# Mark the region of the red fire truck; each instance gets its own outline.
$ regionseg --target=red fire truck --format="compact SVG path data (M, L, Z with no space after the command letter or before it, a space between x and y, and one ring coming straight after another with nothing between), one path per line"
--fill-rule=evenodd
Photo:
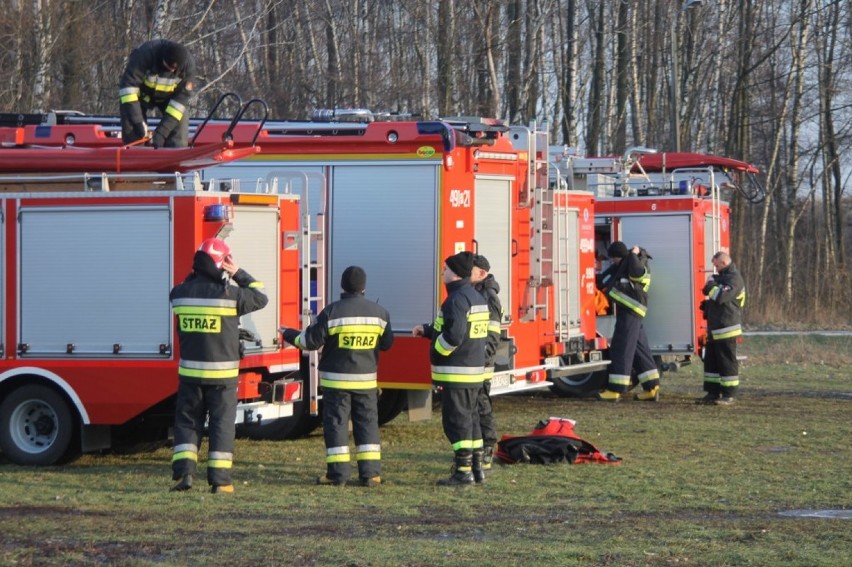
M160 153L148 148L59 148L5 145L1 149L4 173L0 173L0 377L0 447L7 458L18 464L47 465L67 460L80 452L165 437L172 419L179 353L168 298L169 290L189 273L193 254L205 238L225 234L239 262L264 284L272 300L265 309L242 318L241 325L253 338L241 342L246 354L241 363L239 390L241 426L261 427L288 422L303 397L297 354L280 346L277 329L285 322L284 314L299 313L299 203L296 195L223 192L187 173L204 163L218 163L256 153L256 147L231 148L232 144L222 142ZM83 175L78 171L98 164L97 175ZM176 172L168 176L148 173L158 167ZM10 169L22 171L42 170L62 173L7 173ZM123 166L121 175L114 172L117 158Z
M597 257L605 264L605 252L609 243L618 240L645 248L651 255L652 284L649 291L649 310L644 324L652 351L661 370L676 370L700 354L706 337L706 322L700 309L703 285L714 270L711 259L715 252L730 249L730 208L724 197L737 190L749 203L762 200L763 190L756 177L758 170L752 165L738 160L696 153L658 153L652 149L640 147L628 149L624 156L603 158L578 157L567 148L551 148L552 180L573 190L586 190L595 194L595 244ZM567 380L574 389L603 387L607 381L605 372ZM614 326L614 316L608 314L597 317L597 332L609 340Z
M326 302L337 296L340 274L350 264L362 265L368 273L367 295L389 309L396 338L395 346L380 358L380 419L385 423L407 407L412 419L428 415L432 407L427 341L409 336L413 325L432 321L444 293L439 272L444 257L464 249L488 256L504 308L503 333L492 389L494 395L550 386L564 395L583 395L597 390L607 365L607 319L595 317L596 251L615 238L639 241L654 254L654 279L659 283L668 251L633 232L633 222L615 202L641 199L603 189L612 178L627 187L634 163L629 159L614 158L608 170L592 171L591 160L565 154L557 165L546 134L533 125L509 127L495 120L466 117L429 121L377 116L362 110L318 113L312 121L264 121L260 123L209 121L194 124L193 147L231 141L236 147L259 146L257 153L200 171L200 186L227 187L232 194L297 200L301 205L298 221L301 276L291 275L292 288L301 290L298 307L287 311L282 301L280 322L291 327L302 325ZM120 145L118 123L110 117L48 116L33 124L0 128L0 141L19 147L69 147L113 150ZM311 373L315 362L303 358L301 375L306 382L305 403L296 403L296 414L283 425L265 422L249 429L261 437L303 433L316 425L317 404L321 397ZM694 331L689 340L660 353L662 366L664 356L696 352L701 322L688 313ZM705 268L685 264L692 291ZM723 215L727 231L727 208L716 201L720 223ZM705 199L697 194L683 196L692 202ZM667 315L679 321L685 314L671 311ZM719 193L715 177L707 182ZM690 225L705 219L693 214ZM611 202L613 214L601 214ZM281 351L295 357L294 348Z

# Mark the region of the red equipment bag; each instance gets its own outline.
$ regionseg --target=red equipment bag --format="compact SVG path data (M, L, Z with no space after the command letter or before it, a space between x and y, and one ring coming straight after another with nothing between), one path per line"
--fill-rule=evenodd
M566 418L552 417L539 422L529 435L516 436L504 435L498 443L494 454L502 463L509 464L519 463L542 464L563 463L567 464L582 463L621 464L622 459L610 453L605 453L599 450L592 444L576 435L574 431L575 421Z

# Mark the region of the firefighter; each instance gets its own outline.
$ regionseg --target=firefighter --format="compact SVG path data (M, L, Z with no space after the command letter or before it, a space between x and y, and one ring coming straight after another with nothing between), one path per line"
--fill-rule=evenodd
M318 367L320 384L323 389L323 423L326 452L326 474L317 478L317 485L346 485L351 474L348 426L351 415L357 465L360 485L370 487L381 485L381 454L377 402L378 397L377 376L379 352L390 349L394 339L388 311L378 304L365 298L366 274L360 266L348 266L341 276L342 293L339 300L326 306L317 317L315 322L300 332L294 329L281 328L283 339L301 350L323 350Z
M163 117L148 142L155 147L186 147L188 142L188 129L189 119L188 106L191 98L195 76L195 65L193 57L183 45L166 39L156 39L144 43L135 48L130 55L119 85L120 109L123 143L129 144L148 137L147 112L155 107Z
M631 372L635 368L642 391L634 397L642 401L659 401L659 372L650 349L643 323L647 310L647 295L651 279L648 263L650 256L637 245L630 249L621 241L614 241L607 250L612 264L601 276L601 288L615 304L616 322L610 346L610 362L608 387L597 395L600 400L618 402L631 387Z
M448 293L433 324L416 325L411 332L413 336L431 339L430 357L433 386L442 388L442 426L454 452L453 472L449 478L438 480L439 486L466 486L475 483L474 470L477 478L483 479L482 462L484 454L477 405L477 399L485 375L485 344L488 334L489 312L486 300L472 287L470 279L473 267L473 254L467 250L445 258L441 277Z
M206 421L209 417L208 432L207 479L213 493L230 493L234 491L231 475L234 446L238 379L240 360L239 317L262 308L269 302L261 283L237 266L226 243L217 237L202 242L193 259L192 271L186 279L171 290L170 299L177 321L180 350L179 383L176 404L172 465L173 479L179 482L171 488L174 492L191 489L197 466L199 448ZM238 287L229 284L226 275L231 277Z
M474 254L471 280L475 288L486 300L489 310L488 336L486 341L485 354L485 372L483 386L478 395L477 400L478 414L483 443L482 474L476 476L475 481L483 482L485 474L492 470L494 448L498 440L490 395L491 381L494 371L496 353L500 342L503 310L499 297L500 286L490 271L490 264L485 256Z
M706 298L702 304L702 309L707 319L709 332L704 354L704 376L703 389L707 394L696 403L715 405L732 405L739 382L737 354L737 342L742 334L742 310L744 306L746 294L744 281L728 253L721 251L713 255L712 262L717 273L708 279L703 289Z

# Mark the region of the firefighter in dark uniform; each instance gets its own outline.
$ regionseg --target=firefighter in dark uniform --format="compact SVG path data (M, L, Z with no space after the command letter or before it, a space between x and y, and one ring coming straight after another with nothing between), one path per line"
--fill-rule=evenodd
M742 333L742 310L745 304L746 291L744 281L727 252L718 252L713 256L712 261L717 273L708 279L703 289L706 298L702 305L708 324L708 339L704 353L704 379L703 388L706 394L698 403L716 405L732 405L739 382L737 354L737 342Z
M483 382L485 370L485 344L488 334L489 312L485 299L471 285L470 278L473 266L473 253L465 251L446 258L441 277L448 293L433 324L416 325L411 334L431 339L430 359L433 385L442 388L442 422L444 431L454 450L454 466L451 477L437 481L440 486L466 486L485 479L482 469L483 450L477 403L477 398Z
M622 241L615 241L607 248L612 265L601 274L599 286L615 304L616 322L610 346L610 362L608 387L597 395L599 400L618 402L631 387L631 373L634 368L643 391L636 395L636 399L644 401L659 401L659 373L650 348L643 324L647 309L647 295L651 279L647 252L637 246L629 250Z
M176 317L180 349L179 382L176 404L172 465L173 479L179 481L171 490L180 491L191 489L196 470L200 443L208 416L209 445L207 459L207 479L213 493L233 493L231 474L234 446L238 381L240 360L239 317L262 308L268 303L262 284L236 265L225 242L215 237L204 241L194 256L192 271L186 279L171 290L170 299ZM238 287L228 284L225 274L231 277Z
M186 147L188 143L189 106L196 72L193 57L183 45L169 40L159 39L143 43L132 51L119 84L120 108L123 143L129 144L148 137L147 112L154 108L158 109L163 117L151 137L150 144L156 147Z
M301 332L286 328L281 329L284 340L303 350L323 350L318 367L320 384L323 390L323 422L326 453L326 474L317 479L317 484L346 485L351 474L348 426L351 415L357 465L360 485L371 487L381 484L381 453L377 401L378 396L377 375L379 352L391 348L394 338L388 311L380 305L365 298L366 273L360 266L348 266L341 276L342 293L339 300L326 306L317 317L315 322Z
M486 300L489 310L488 336L486 340L485 355L485 372L483 386L479 392L477 402L479 419L483 444L482 470L485 475L492 470L494 448L498 440L494 415L490 396L491 382L495 366L495 359L501 336L501 325L503 310L499 297L500 286L490 271L490 264L484 256L476 254L473 261L474 265L471 278L475 288Z

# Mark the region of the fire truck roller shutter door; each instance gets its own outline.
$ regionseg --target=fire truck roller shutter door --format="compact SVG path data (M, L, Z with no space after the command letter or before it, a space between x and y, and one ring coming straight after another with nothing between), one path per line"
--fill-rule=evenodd
M475 238L478 243L478 253L486 257L491 265L490 272L501 286L500 299L503 308L504 316L513 312L512 308L511 285L512 278L511 269L511 200L512 178L478 176L475 181Z
M694 342L693 272L690 268L693 264L693 236L689 214L638 214L622 216L621 221L621 238L628 246L639 245L649 251L653 258L650 262L651 280L648 299L648 313L643 322L652 352L656 355L670 352L688 354L692 352L690 347Z
M435 270L437 263L437 190L439 161L434 165L418 163L414 164L387 163L363 166L334 166L330 178L331 187L329 203L330 227L328 289L337 295L342 271L349 265L360 265L370 275L365 297L376 300L391 313L395 333L408 333L414 326L433 319L438 294ZM404 285L399 281L400 273L405 275Z

